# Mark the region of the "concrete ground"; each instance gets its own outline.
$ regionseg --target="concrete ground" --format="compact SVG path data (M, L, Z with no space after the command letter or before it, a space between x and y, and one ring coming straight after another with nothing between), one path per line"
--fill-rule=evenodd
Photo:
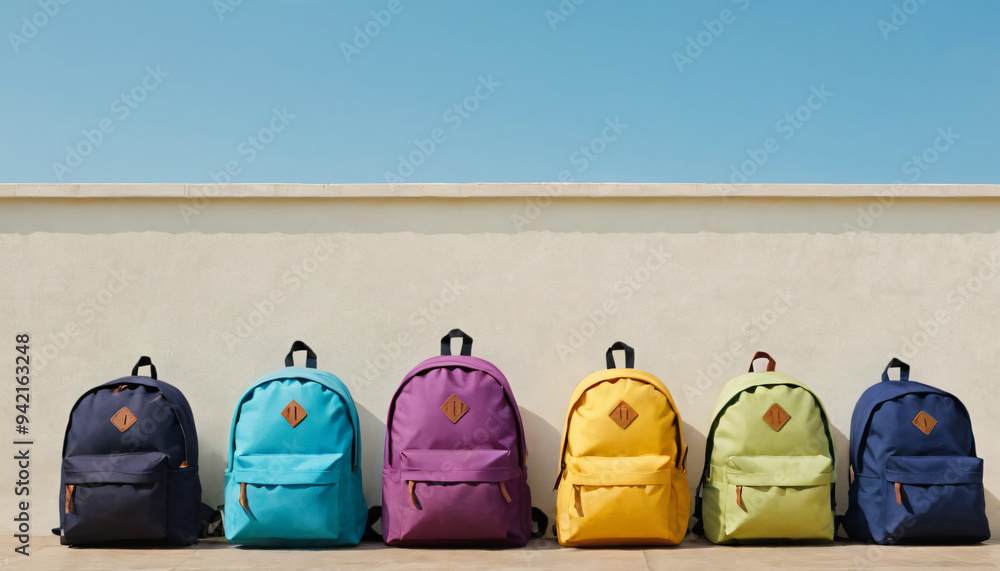
M687 539L680 547L651 549L582 549L562 548L552 539L534 540L524 549L411 549L387 547L381 543L367 542L355 548L313 550L259 549L240 548L221 539L208 540L187 548L152 550L124 549L76 549L59 545L57 536L32 538L29 557L13 553L16 541L11 537L0 539L0 569L100 569L123 569L277 569L281 570L359 568L397 569L600 569L607 571L630 569L773 569L777 567L799 569L862 569L939 568L994 569L1000 567L1000 540L969 546L872 546L851 542L809 546L714 546L701 539Z

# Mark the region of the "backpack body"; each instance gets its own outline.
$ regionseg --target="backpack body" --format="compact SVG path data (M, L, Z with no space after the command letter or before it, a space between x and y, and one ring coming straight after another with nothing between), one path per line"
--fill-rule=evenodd
M576 388L572 396L564 427L559 476L557 480L557 532L559 544L567 546L677 545L686 535L690 509L690 493L686 473L686 446L683 439L681 418L665 385L653 374L634 369L634 355L630 347L618 342L608 352L608 369L588 376ZM615 368L611 355L614 349L625 349L627 368Z
M191 409L181 392L170 384L157 380L155 367L149 377L137 375L140 366L152 365L148 357L142 357L130 376L120 378L94 388L82 395L72 409L63 444L60 496L61 542L68 545L131 544L189 545L196 542L201 528L201 487L198 471L198 452L197 435Z
M393 397L388 411L383 473L382 535L387 544L413 546L523 546L528 542L531 530L531 502L527 480L525 439L519 410L506 378L492 363L471 356L472 339L457 329L442 340L442 356L426 360L407 374ZM464 339L462 355L450 356L450 339L458 336Z
M799 381L774 370L774 360L765 353L758 353L753 359L767 357L769 364L767 372L751 372L727 382L716 404L710 431L707 437L706 462L701 484L700 515L706 538L716 544L748 543L777 540L832 540L834 535L835 483L836 476L833 438L825 411L818 397Z
M894 358L883 374L883 381L867 389L857 403L852 417L850 456L851 476L849 506L844 519L845 529L852 538L885 544L922 542L979 542L989 539L990 533L986 515L983 482L983 459L977 458L970 417L964 405L955 396L936 388L909 380L909 366ZM888 370L897 366L900 370L900 381L889 381Z
M362 490L360 425L354 403L346 386L333 374L316 369L316 356L304 343L296 341L291 352L304 348L309 356L306 367L292 366L292 352L286 359L286 368L259 379L243 396L237 406L232 423L225 487L225 534L230 541L247 545L300 547L355 545L361 540L367 519L367 510Z

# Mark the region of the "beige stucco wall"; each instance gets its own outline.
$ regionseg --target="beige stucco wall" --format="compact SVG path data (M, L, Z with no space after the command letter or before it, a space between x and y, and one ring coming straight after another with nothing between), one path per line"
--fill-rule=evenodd
M571 185L554 194L540 186L510 185L476 198L431 185L383 199L393 189L375 186L350 198L292 187L293 198L224 189L204 202L161 185L126 198L101 198L99 185L80 195L76 187L0 188L0 349L10 372L0 380L0 431L5 435L0 469L3 531L13 530L14 479L14 336L23 331L32 335L31 510L34 534L58 525L56 504L61 443L69 408L84 389L128 373L139 355L151 355L162 377L184 391L194 409L202 450L201 471L206 501L220 504L228 431L236 400L255 379L279 367L291 341L302 338L318 352L320 365L346 380L359 407L363 431L365 487L369 503L380 501L380 469L387 402L402 376L419 361L436 353L440 336L458 326L475 337L474 354L496 363L508 376L524 416L530 449L530 481L535 503L553 515L558 446L568 399L577 381L604 364L604 350L617 339L636 347L637 365L661 377L676 397L691 449L689 480L696 485L711 409L723 382L745 371L754 350L769 350L779 369L807 383L822 397L838 433L840 510L846 506L847 439L853 403L894 355L912 364L912 378L940 386L962 398L970 410L986 466L989 516L1000 523L1000 415L995 414L1000 389L1000 195L995 187L901 187L890 192L868 187L759 186L747 189L659 185L644 192L610 193Z

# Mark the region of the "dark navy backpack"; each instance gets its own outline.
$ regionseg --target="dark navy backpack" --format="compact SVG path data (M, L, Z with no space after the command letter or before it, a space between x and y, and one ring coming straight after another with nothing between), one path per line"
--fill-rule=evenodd
M844 518L845 529L852 538L886 544L917 542L980 542L990 538L986 514L983 481L983 460L977 457L970 418L965 406L955 396L936 388L908 380L910 366L894 357L887 367L880 382L865 391L855 407L851 423L849 508ZM890 368L899 368L899 381L889 381Z
M53 531L59 533L63 544L78 545L120 543L187 545L196 542L205 520L213 511L201 503L201 487L198 471L198 443L192 412L182 393L171 385L156 379L156 370L148 357L142 356L130 375L96 387L83 394L72 409L64 440L59 507L61 528ZM138 376L138 368L150 366L150 377Z

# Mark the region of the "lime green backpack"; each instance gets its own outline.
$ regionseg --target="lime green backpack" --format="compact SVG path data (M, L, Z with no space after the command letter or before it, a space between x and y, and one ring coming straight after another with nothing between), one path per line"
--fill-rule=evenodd
M834 484L836 477L833 440L826 413L818 397L802 383L775 370L775 361L767 353L759 352L754 356L749 373L731 380L723 389L716 404L706 447L706 461L696 500L695 517L701 521L695 529L713 543L731 544L775 540L832 540L834 535ZM753 364L758 358L767 358L767 372L755 372Z

